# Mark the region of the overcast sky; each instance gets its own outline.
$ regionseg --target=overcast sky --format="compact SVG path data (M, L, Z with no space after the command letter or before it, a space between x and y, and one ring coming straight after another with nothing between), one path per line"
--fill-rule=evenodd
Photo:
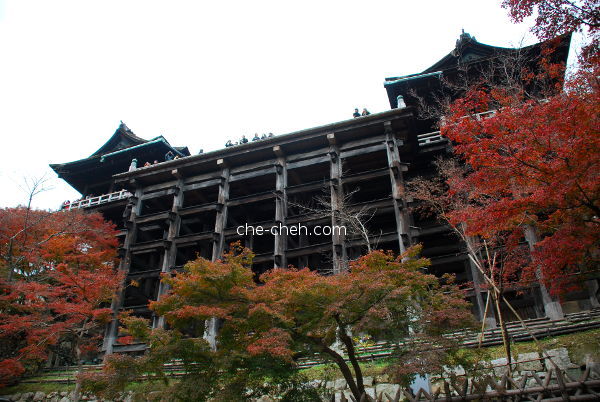
M48 176L51 189L35 199L35 207L56 209L62 201L80 196L49 169L47 164L68 162L89 156L109 138L122 120L139 136L148 139L163 134L173 146L187 145L192 153L219 149L229 139L269 132L280 134L350 118L355 106L377 112L389 109L383 78L419 72L449 53L463 28L483 43L508 47L535 43L526 25L512 25L498 0L345 1L170 1L0 0L0 132L3 148L0 160L0 206L13 206L25 201L26 195L21 189L24 177Z

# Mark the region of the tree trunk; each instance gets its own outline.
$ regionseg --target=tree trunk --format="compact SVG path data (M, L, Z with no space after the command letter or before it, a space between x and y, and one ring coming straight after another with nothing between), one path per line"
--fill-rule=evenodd
M335 362L338 366L344 377L353 395L358 402L360 399L365 390L359 391L359 390L349 367L342 356L332 349L325 345L321 345L323 352L332 357Z
M83 371L82 365L81 362L81 351L79 347L79 342L77 342L76 348L77 364L78 370L77 368L77 373L76 384L74 392L73 399L74 402L78 402L80 399L81 388L81 384L80 377Z
M348 357L351 363L355 373L356 381L358 390L362 396L365 392L362 371L356 357L354 346L351 338L347 334L344 327L340 327L338 332L341 340L344 344L348 353Z

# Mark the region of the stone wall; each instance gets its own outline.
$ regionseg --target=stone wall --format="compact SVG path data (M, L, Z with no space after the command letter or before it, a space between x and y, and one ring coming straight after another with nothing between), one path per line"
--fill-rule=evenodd
M580 361L573 362L566 348L558 348L545 351L558 368L576 381L582 373L582 368L590 367L592 378L600 379L600 362L594 360L591 355L587 355ZM548 360L542 357L536 352L532 352L518 355L513 367L513 379L519 382L524 375L534 373L543 380L549 369L554 367ZM42 392L28 392L0 397L0 401L5 400L19 402L71 402L73 392L53 392L46 394ZM363 378L367 394L374 397L384 394L394 397L400 388L398 384L391 383L386 374ZM310 384L317 388L324 388L325 394L335 395L335 400L340 401L342 393L350 400L350 391L345 379L337 379L333 381L326 381L314 380ZM477 375L492 375L498 380L503 376L507 369L507 362L505 357L487 362L481 362L483 369ZM461 366L445 368L443 378L460 377L467 374ZM430 389L425 390L435 392L437 388L443 387L441 377L431 376L430 381ZM93 395L83 394L81 401L97 401ZM132 402L132 393L128 393L119 401ZM262 402L274 401L271 397L264 397L258 400ZM147 395L148 400L157 400L151 395Z

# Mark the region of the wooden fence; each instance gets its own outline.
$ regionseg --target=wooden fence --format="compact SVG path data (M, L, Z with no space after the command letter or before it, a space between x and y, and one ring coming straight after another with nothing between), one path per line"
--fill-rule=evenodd
M578 379L574 379L557 369L551 369L542 377L534 373L527 373L518 382L506 373L498 383L490 376L479 379L442 380L443 386L433 393L420 389L416 394L409 388L399 389L394 396L383 392L373 397L363 393L360 402L398 402L402 400L407 400L411 402L430 401L445 401L450 402L483 400L502 401L537 401L547 402L570 401L600 401L600 378L590 378L590 368L587 368ZM334 395L331 401L350 402L348 401L358 402L352 395L349 400L344 394L340 394L337 399Z

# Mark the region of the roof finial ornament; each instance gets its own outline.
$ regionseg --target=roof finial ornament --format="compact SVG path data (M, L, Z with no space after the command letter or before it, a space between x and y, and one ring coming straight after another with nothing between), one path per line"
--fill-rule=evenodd
M130 131L130 130L127 125L122 121L124 120L120 120L120 124L119 128L121 128L126 131Z
M470 35L469 33L465 32L464 28L462 28L461 31L459 38L456 42L456 44L455 48L452 52L452 53L455 57L459 57L463 48L467 43L472 42L476 42L476 41L475 37Z

